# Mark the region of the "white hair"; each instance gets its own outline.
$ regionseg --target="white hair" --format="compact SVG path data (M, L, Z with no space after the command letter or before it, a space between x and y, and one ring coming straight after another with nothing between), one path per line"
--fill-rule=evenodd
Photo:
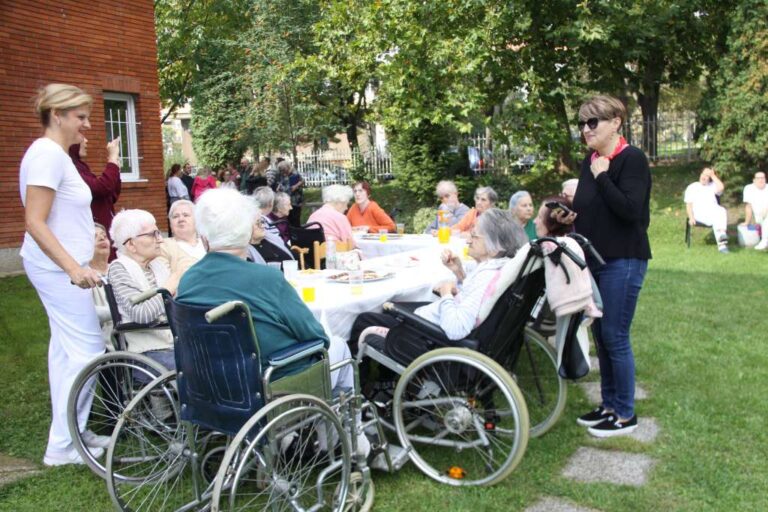
M494 258L507 257L513 257L515 254L528 240L527 236L521 227L514 221L510 212L494 208L491 208L479 216L475 229L479 235L483 236L486 249Z
M488 198L491 203L494 204L498 201L498 195L492 187L488 186L484 186L482 187L478 187L475 192L475 197L481 196L481 195L485 194Z
M252 195L253 198L256 202L259 208L267 209L270 211L274 208L275 195L274 191L270 187L266 186L262 186L255 189Z
M171 205L168 214L168 218L171 219L177 208L183 205L189 206L191 209L194 215L195 205L192 201L184 199L175 201Z
M523 190L521 190L516 192L510 197L508 207L509 211L514 211L521 200L526 197L531 197L530 192Z
M281 206L290 205L290 195L284 192L276 192L274 202L273 208L273 212L277 213Z
M329 185L323 188L322 193L322 197L323 203L332 203L336 202L343 203L348 203L352 198L354 194L352 188L347 185L333 184L334 185Z
M125 247L125 243L130 239L142 233L143 226L156 224L156 219L150 212L138 209L126 209L117 213L113 219L109 232L111 238L117 251L122 254L127 254Z
M437 183L435 192L438 197L450 194L458 194L458 190L454 182L449 180L443 180Z
M216 188L208 191L202 195L196 205L195 212L195 221L199 235L207 240L210 252L223 249L238 249L247 247L251 238L253 224L260 214L255 201L233 189L225 188Z

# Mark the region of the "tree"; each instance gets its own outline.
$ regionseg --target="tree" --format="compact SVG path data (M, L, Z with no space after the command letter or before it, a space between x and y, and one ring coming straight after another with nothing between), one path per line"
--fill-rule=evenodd
M718 170L726 175L749 175L759 170L768 171L768 80L768 4L761 0L741 0L730 16L730 32L727 39L727 51L721 58L721 65L709 92L708 114L712 122L703 146L703 155L714 162Z

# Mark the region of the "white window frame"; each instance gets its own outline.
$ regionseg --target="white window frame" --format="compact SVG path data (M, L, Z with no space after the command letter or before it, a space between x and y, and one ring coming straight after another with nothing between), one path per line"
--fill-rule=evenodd
M125 124L127 133L123 134L119 132L117 135L110 131L111 136L110 140L118 135L125 137L127 134L128 151L127 155L123 155L122 144L119 157L123 163L127 160L130 165L131 172L123 172L124 166L121 167L121 179L124 181L141 181L138 150L137 125L135 111L135 99L132 94L111 92L104 92L103 97L104 101L116 101L126 103L126 120ZM105 109L105 129L110 120L107 119Z

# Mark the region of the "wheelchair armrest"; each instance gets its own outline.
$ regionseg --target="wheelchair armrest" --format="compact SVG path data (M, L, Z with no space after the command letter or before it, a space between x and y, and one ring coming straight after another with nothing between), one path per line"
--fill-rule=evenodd
M121 323L115 326L113 330L116 332L121 333L136 331L141 331L151 329L158 329L169 328L169 324L166 322L158 322L160 321L144 324L133 322L129 322Z
M419 328L422 333L440 340L448 341L446 334L438 325L428 321L409 311L402 308L391 302L386 302L383 306L384 312L396 317L404 323Z
M305 358L314 354L321 353L325 348L325 344L324 340L315 340L311 341L298 343L269 355L269 365L279 368Z

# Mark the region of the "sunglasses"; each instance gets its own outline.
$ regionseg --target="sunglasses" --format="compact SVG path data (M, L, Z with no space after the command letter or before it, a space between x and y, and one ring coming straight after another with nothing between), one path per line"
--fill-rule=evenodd
M577 124L579 131L583 130L585 125L589 127L590 130L595 130L597 127L601 119L597 117L593 117L586 120L579 120Z

